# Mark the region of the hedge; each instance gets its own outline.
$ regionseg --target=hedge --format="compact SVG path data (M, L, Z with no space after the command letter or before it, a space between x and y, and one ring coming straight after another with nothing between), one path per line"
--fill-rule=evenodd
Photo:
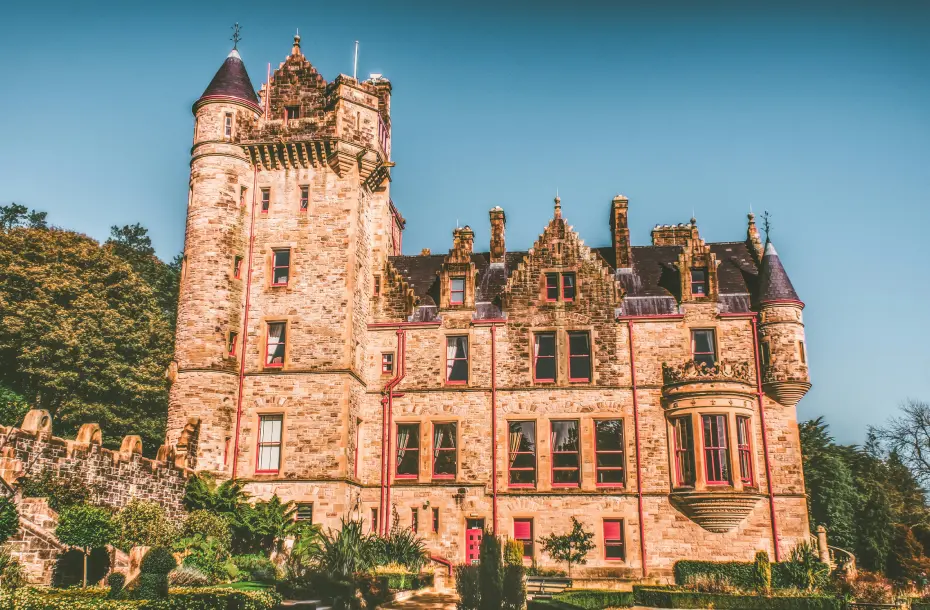
M392 590L417 590L423 588L432 586L434 583L434 575L431 573L398 573L394 574L377 574L376 577L381 584L386 588Z
M674 568L675 583L679 585L686 585L691 577L726 577L734 587L745 590L755 590L756 586L754 567L754 562L721 562L682 560L675 563ZM783 563L772 563L772 588L777 589L791 588L792 584L787 565Z
M747 595L733 595L709 594L687 591L664 589L652 589L644 587L635 587L635 598L637 605L671 609L691 609L712 608L716 610L842 610L846 607L844 601L833 597L767 597Z
M930 610L930 601L922 601L918 602L911 602L911 610Z
M64 590L24 588L11 595L12 603L9 607L18 610L270 610L280 603L281 597L272 591L249 591L212 587L172 589L168 598L161 600L135 600L129 599L119 600L107 599L106 589L97 588ZM4 597L0 597L0 610L6 610Z
M634 600L633 591L588 590L580 590L568 591L552 596L556 600L568 604L573 607L588 610L598 610L610 607L627 607L635 605Z

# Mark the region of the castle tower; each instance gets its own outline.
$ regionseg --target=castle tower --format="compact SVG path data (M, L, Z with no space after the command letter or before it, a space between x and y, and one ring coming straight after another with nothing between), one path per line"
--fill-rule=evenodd
M809 376L802 311L804 307L790 281L773 244L768 240L764 247L759 279L760 343L764 388L766 392L782 405L794 407L811 387Z

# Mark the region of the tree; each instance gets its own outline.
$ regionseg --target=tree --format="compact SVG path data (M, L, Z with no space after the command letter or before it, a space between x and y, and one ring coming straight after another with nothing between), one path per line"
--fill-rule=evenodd
M47 228L47 213L30 210L25 206L14 202L7 206L0 206L0 230L8 230L18 227L25 227L37 229L43 229Z
M116 528L109 513L104 509L85 504L79 504L65 509L59 516L59 521L55 531L56 538L65 545L79 547L83 553L83 587L87 586L87 559L93 549L100 548L112 543L116 537Z
M500 539L489 531L485 531L479 547L479 559L478 580L481 593L479 605L479 610L501 610L503 601L503 575L502 552Z
M168 519L162 506L156 503L133 499L117 513L114 521L118 534L116 546L127 552L134 546L170 546L178 534L178 528Z
M23 396L5 387L0 386L0 425L17 427L21 425L25 416L29 409L29 405Z
M585 564L587 554L595 547L593 543L594 533L585 531L581 523L573 515L572 520L572 528L569 533L561 535L553 534L539 539L543 549L554 561L567 563L569 577L571 577L571 568L573 564Z
M930 485L930 404L909 398L900 408L901 414L896 417L892 417L884 427L872 429L873 434L888 450L896 452L901 462L911 471L918 482L924 485Z
M19 515L15 504L9 499L5 497L0 497L0 546L4 543L18 531L19 527Z
M854 550L856 543L855 508L859 500L852 472L844 457L837 448L822 416L799 425L805 483L808 491L807 496L808 508L812 525L824 525L829 533L831 542L836 547Z

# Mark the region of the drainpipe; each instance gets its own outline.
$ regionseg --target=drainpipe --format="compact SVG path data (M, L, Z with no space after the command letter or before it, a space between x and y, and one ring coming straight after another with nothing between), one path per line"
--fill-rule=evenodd
M775 562L781 561L780 554L776 512L775 511L774 495L768 446L762 383L759 355L758 326L758 315L752 315L753 349L757 387L756 392L758 399L764 456L767 486L768 491Z
M249 313L250 309L250 302L254 241L254 234L258 167L256 166L253 171L252 201L249 232L249 248L247 265L246 294L242 327L242 344L239 357L240 363L238 381L238 390L232 471L231 476L234 481L237 477L237 471L239 452L239 444L241 417L243 397Z
M492 532L496 537L498 530L497 465L497 420L496 413L497 409L496 390L496 325L491 325L490 329L491 345L491 429L492 471Z
M642 574L644 578L648 576L647 563L647 558L644 529L644 516L642 483L640 429L639 422L636 373L635 361L633 319L627 320L628 328L632 394L634 421L635 449L637 481L638 510Z
M405 332L401 327L396 330L397 338L397 372L393 378L386 383L383 392L387 395L382 398L383 412L382 455L381 501L379 511L379 518L380 524L379 531L383 536L388 533L390 522L387 512L390 508L390 476L391 462L390 455L392 450L391 439L393 400L393 390L405 376L406 369L405 360L405 353L406 339Z

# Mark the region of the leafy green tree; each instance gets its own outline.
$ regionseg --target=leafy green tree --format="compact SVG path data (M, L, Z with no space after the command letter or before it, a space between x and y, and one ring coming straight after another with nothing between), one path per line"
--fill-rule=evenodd
M29 209L25 206L15 203L5 206L0 206L0 230L7 230L19 227L25 227L37 229L43 229L47 228L47 213Z
M18 531L19 527L19 515L15 504L9 499L5 497L0 497L0 546L4 543Z
M104 509L85 504L78 504L65 509L59 516L59 521L55 531L56 536L60 542L66 545L80 548L83 553L83 587L87 586L87 560L92 549L104 547L116 540L117 530L109 512Z
M888 578L901 585L905 585L910 582L916 582L930 571L930 559L925 554L925 549L916 537L910 527L902 524L896 524L894 537L887 562L886 574Z
M276 494L267 501L258 501L253 504L241 504L233 525L233 549L236 554L247 554L276 551L280 552L285 538L296 533L297 525L295 518L296 508L290 501L284 504Z
M483 535L479 549L479 569L478 576L481 593L479 610L501 610L503 601L503 570L501 540L486 529Z
M115 545L119 548L128 552L133 546L170 546L178 535L178 529L168 517L160 504L137 499L133 499L116 514L114 522L119 534Z
M243 504L247 503L248 495L244 490L244 485L241 481L227 480L219 484L209 473L202 473L190 478L186 487L184 500L185 508L190 511L205 510L224 517L231 521L237 516Z
M572 530L566 534L559 535L553 534L539 539L543 550L553 559L558 562L566 562L568 570L568 576L571 577L571 568L573 564L585 564L587 555L595 546L593 542L594 533L584 530L583 526L576 518L572 516Z
M30 407L28 403L23 396L5 387L0 386L0 425L7 426L18 426L22 424L24 418Z
M828 532L832 546L853 550L856 546L856 519L855 508L859 500L852 472L843 455L836 446L822 417L800 424L800 435L803 459L803 467L807 493L808 508L812 525L824 525Z

